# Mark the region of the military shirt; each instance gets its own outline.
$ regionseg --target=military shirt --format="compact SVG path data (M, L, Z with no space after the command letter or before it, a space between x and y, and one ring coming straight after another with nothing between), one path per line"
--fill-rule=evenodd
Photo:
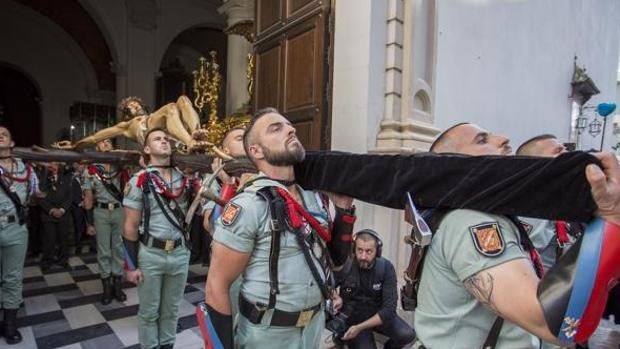
M418 337L427 348L481 348L497 316L470 294L462 282L481 271L515 259L528 258L520 244L518 231L515 225L505 217L471 210L454 210L446 214L434 235L426 256L418 293L418 306L415 311L414 324ZM497 348L538 348L539 342L537 338L509 321L504 321L497 344ZM496 250L490 250L489 244L495 244Z
M155 184L153 180L151 182L155 188L151 187L151 191L148 195L150 210L149 229L148 233L154 237L161 239L174 240L181 238L183 235L167 218L159 206L154 195L160 195L162 202L165 206L166 200L160 190ZM124 193L123 206L139 210L144 214L143 201L143 194L142 187L138 186L138 181L144 172L148 172L152 176L160 176L158 169L149 167L134 174L127 184ZM178 169L172 168L172 179L170 183L160 179L163 184L170 190L176 193L182 185L184 176ZM179 198L175 199L175 205L179 205L180 209L186 214L188 206L188 187L189 183L186 183L185 191ZM144 218L143 216L139 228L140 235L144 233ZM169 207L163 207L167 210L169 216L176 220L176 217ZM145 180L141 185L147 185ZM179 225L183 222L175 222Z
M270 224L270 214L268 204L257 192L261 188L269 186L285 187L277 182L267 178L260 174L258 178L232 199L225 208L223 213L215 223L214 240L230 248L243 253L249 253L250 257L247 265L243 273L243 281L241 287L242 294L249 300L267 305L269 298L269 258L272 234ZM302 310L319 304L322 300L322 294L313 276L293 233L287 230L281 236L278 264L278 282L280 292L276 299L276 308L289 312ZM303 205L309 213L315 217L322 225L327 226L327 214L315 193L298 188L303 200ZM313 261L323 280L325 280L325 274L318 260L313 256Z
M98 175L90 173L88 167L84 172L83 178L84 178L83 190L94 190L93 197L96 203L117 203L118 201L113 195L112 196L102 182ZM111 164L110 171L102 173L105 175L113 176L111 181L116 188L121 192L122 191L120 179L120 175L117 172L119 168L115 165ZM93 166L98 165L102 165L100 164L93 164Z
M8 184L11 191L16 192L23 206L25 206L29 191L29 180L22 181L12 180L4 176L4 181ZM0 216L13 215L17 215L15 206L9 197L4 191L0 189ZM15 169L12 175L18 178L22 178L26 179L27 171L26 165L19 159L15 159ZM31 169L30 178L37 176Z
M221 192L221 186L218 181L217 179L216 179L211 182L211 184L209 188L215 195L219 196ZM214 209L216 204L213 200L209 200L205 199L204 203L202 204L202 208L203 212L207 210L212 210Z
M556 228L555 221L524 217L520 217L519 219L526 224L526 230L534 246L538 251L541 257L545 270L547 270L556 263L557 247Z

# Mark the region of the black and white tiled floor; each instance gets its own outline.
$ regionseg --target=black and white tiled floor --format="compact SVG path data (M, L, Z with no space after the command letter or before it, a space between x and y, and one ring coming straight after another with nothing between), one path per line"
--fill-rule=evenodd
M29 349L45 349L52 348L75 349L104 348L108 349L125 348L139 348L136 316L138 308L137 288L129 282L122 284L128 300L124 303L114 302L104 307L100 302L101 286L95 254L88 254L69 258L70 269L55 267L43 274L36 259L27 259L24 271L24 306L18 311L18 322L24 339L21 344L9 346L0 338L0 348ZM194 305L204 298L204 283L206 278L207 268L198 263L190 265L184 298L180 305L178 330L175 348L202 348L203 344L194 314Z

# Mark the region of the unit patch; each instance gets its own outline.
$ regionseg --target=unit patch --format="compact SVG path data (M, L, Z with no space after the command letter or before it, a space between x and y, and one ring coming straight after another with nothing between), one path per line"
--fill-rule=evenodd
M234 203L230 202L225 206L225 207L221 216L222 225L223 224L227 226L230 225L235 221L239 214L242 208L238 205Z
M469 227L470 232L477 250L485 256L494 257L501 255L505 249L505 245L501 231L497 222L490 223L485 223Z

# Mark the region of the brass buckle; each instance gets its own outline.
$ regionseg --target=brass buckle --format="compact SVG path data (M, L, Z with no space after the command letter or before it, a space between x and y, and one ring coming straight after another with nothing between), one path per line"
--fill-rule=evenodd
M310 322L313 316L314 312L314 310L310 309L311 310L307 310L301 311L297 320L295 327L306 327Z
M108 210L114 210L114 203L109 203L107 204L108 206Z
M173 240L165 240L165 243L164 250L168 252L172 251L174 248L175 241Z

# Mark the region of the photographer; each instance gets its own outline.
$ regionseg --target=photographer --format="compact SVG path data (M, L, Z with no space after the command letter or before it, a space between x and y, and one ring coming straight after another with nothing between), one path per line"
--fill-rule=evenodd
M380 333L389 338L384 348L401 348L415 339L415 331L402 319L396 315L397 293L396 277L394 268L391 262L381 257L382 242L379 236L374 230L364 229L353 235L353 256L347 261L337 277L341 295L344 304L342 313L346 316L346 323L348 327L340 339L344 341L349 348L376 348L373 331ZM339 315L340 320L345 317Z

